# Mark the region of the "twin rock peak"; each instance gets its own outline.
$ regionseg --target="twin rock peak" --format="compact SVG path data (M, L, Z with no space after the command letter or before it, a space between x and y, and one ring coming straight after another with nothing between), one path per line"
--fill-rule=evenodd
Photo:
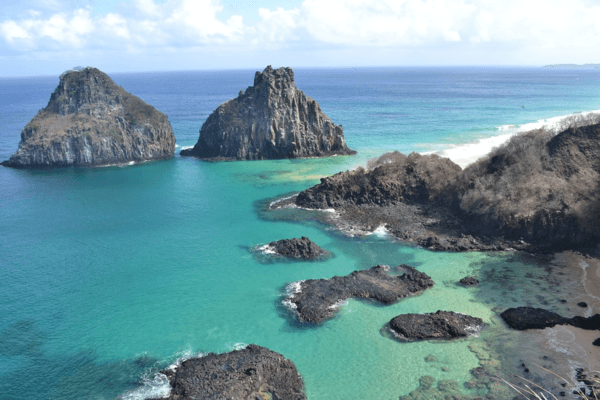
M68 71L61 75L59 85L51 95L49 103L23 129L17 152L1 165L18 168L87 167L173 158L175 147L175 138L167 116L114 83L109 76L95 68L88 68ZM262 73L256 72L253 85L240 92L238 97L221 104L202 125L198 142L193 148L183 150L180 155L212 160L249 160L317 157L356 154L346 146L342 127L333 123L321 110L317 102L296 88L292 68L273 69L269 65Z

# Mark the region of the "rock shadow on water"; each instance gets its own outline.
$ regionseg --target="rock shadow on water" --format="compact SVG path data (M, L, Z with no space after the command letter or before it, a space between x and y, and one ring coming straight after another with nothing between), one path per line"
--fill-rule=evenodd
M24 319L13 323L0 333L0 362L15 361L12 368L0 375L0 397L10 399L38 399L42 398L71 399L114 398L127 391L134 390L142 386L144 377L150 373L158 371L162 363L152 357L144 355L120 361L108 362L101 361L94 350L83 350L72 353L51 354L44 349L49 335L39 328L33 320Z

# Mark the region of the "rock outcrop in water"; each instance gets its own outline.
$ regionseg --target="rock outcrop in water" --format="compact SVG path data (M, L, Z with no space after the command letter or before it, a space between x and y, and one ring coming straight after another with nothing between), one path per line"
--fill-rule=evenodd
M508 142L463 170L449 160L432 155L389 153L371 162L368 168L344 172L322 179L321 183L298 194L293 201L300 207L321 209L334 208L341 217L334 221L340 228L351 227L369 231L383 225L398 238L432 249L456 251L513 249L531 251L557 251L574 248L594 248L600 241L600 123L596 123L570 128L558 134L544 131L534 131L515 136Z
M346 276L338 276L328 279L307 280L297 283L297 290L283 302L296 310L300 319L305 322L318 323L333 315L339 304L350 298L370 298L385 304L389 304L408 296L415 295L434 285L433 280L427 275L407 265L402 265L395 268L403 274L398 276L393 276L388 273L390 268L384 265L378 265L364 271L355 271Z
M400 339L406 341L410 341L434 339L453 339L468 336L469 332L473 332L479 329L483 324L482 319L458 313L443 311L437 311L436 313L420 314L402 314L392 319L389 323L390 330Z
M309 260L319 259L328 253L308 238L303 236L302 238L284 239L269 243L269 245L276 253L289 258Z
M170 158L174 156L175 138L167 116L115 84L109 76L95 68L68 71L61 75L59 85L51 95L48 105L37 114L23 129L17 152L2 164L6 166L18 168L45 168L75 166L81 167L98 166Z
M295 87L294 74L291 68L280 68L275 70L268 66L262 73L256 72L254 85L239 93L238 97L221 104L207 119L201 127L199 140L192 149L181 150L181 156L191 156L204 159L243 160L278 159L356 154L346 146L342 127L335 124L322 112L317 102Z
M471 276L467 276L459 280L459 282L463 285L466 286L475 286L480 284L479 280Z
M285 358L280 354L263 347L251 344L244 349L222 354L215 354L211 353L203 357L189 359L181 363L173 370L162 371L168 378L172 389L170 396L162 400L180 400L207 399L224 400L228 399L251 400L261 399L298 400L306 399L303 382L293 362Z
M516 308L510 308L501 313L501 317L511 328L516 330L543 329L548 327L552 327L556 325L569 325L587 330L600 330L600 313L590 317L585 317L577 316L570 318L563 317L556 313L543 309L528 307L518 307Z

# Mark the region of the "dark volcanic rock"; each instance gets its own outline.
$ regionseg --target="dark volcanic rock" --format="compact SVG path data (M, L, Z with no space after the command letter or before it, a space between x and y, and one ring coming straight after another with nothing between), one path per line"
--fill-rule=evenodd
M364 271L355 271L346 276L336 276L330 279L307 280L299 282L299 289L284 301L297 311L300 319L307 322L318 323L333 315L336 305L350 298L371 298L383 303L389 304L405 297L417 294L426 289L433 286L434 282L429 276L407 265L396 267L404 273L399 276L388 275L389 267L384 265L378 265Z
M580 307L585 308L588 306L587 303L583 302L579 302L576 304Z
M209 354L203 357L190 359L179 364L175 370L162 371L168 377L172 390L170 396L164 399L173 400L211 399L218 400L253 400L260 399L301 400L306 399L303 389L303 382L293 362L285 358L281 355L266 348L255 345L250 345L244 349L222 354Z
M466 286L472 286L477 285L479 284L479 280L471 276L467 276L459 280L460 283Z
M526 307L519 307L515 308L509 308L500 315L506 323L513 329L519 330L536 329L543 329L548 327L552 327L556 325L569 325L587 330L600 330L600 314L596 314L591 317L586 317L576 316L572 318L565 318L556 313L538 308Z
M23 129L17 152L2 165L19 168L45 168L75 166L96 166L170 158L174 156L175 138L167 116L115 84L107 75L95 68L87 68L77 71L68 71L61 75L59 85L52 94L48 105L37 114Z
M199 140L193 148L182 150L181 155L209 159L251 160L331 156L357 153L346 146L342 127L334 124L321 110L317 102L306 95L295 86L292 68L280 68L274 71L269 65L262 73L256 72L254 85L239 93L238 97L221 104L207 119L201 127Z
M400 315L392 319L389 323L390 328L397 337L403 340L408 341L435 339L449 339L465 337L471 332L478 330L483 324L482 319L452 312L444 311L437 311L436 313L422 314L406 314Z
M269 243L269 246L273 248L276 253L291 258L298 258L308 260L319 258L327 254L327 252L306 237L301 237L300 239L296 238L290 239L284 239L274 242Z
M592 344L596 346L600 346L600 338L595 339L592 343Z

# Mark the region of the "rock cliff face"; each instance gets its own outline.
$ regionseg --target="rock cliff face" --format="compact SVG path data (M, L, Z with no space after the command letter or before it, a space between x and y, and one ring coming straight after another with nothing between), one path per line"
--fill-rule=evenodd
M37 114L23 129L17 152L2 165L18 168L45 168L75 166L87 167L170 158L174 156L175 138L167 116L115 84L106 74L94 68L86 68L78 71L69 71L61 75L59 85L52 94L48 105Z
M182 150L181 155L209 159L252 160L331 156L357 153L346 146L342 127L335 124L322 112L317 102L295 87L294 74L291 68L280 68L275 70L268 66L262 73L256 72L254 85L239 93L238 97L221 104L208 118L202 126L197 144L191 149Z

